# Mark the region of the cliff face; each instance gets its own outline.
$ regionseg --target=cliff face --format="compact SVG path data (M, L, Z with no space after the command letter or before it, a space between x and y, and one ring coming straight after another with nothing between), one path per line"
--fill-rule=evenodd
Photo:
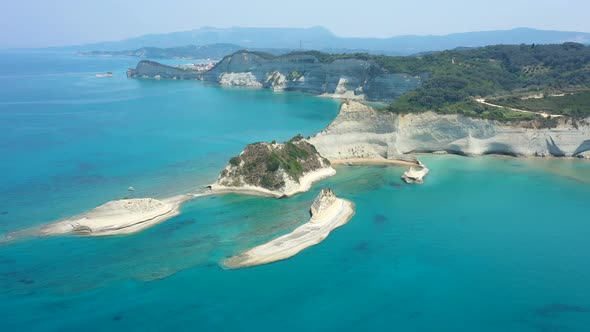
M296 193L308 190L312 183L335 173L328 160L322 157L317 151L314 146L303 140L300 135L283 144L271 143L257 143L248 145L240 155L233 157L221 173L217 181L210 187L215 191L244 192L279 197L292 195Z
M157 62L147 60L143 60L138 63L135 69L130 69L126 72L128 77L137 78L155 78L170 79L193 80L197 80L202 78L202 73L194 70L186 69L164 65Z
M203 80L229 86L245 86L262 87L275 90L299 91L317 95L323 95L340 98L363 99L374 101L390 101L407 91L413 89L420 84L421 78L403 74L389 73L373 61L358 59L343 59L330 62L322 62L314 54L290 54L274 57L264 56L258 53L244 52L239 52L225 58L214 68L203 75Z
M377 110L357 102L344 102L338 116L327 128L309 140L323 156L333 159L369 158L379 156L392 159L400 158L402 154L417 152L430 152L443 151L468 155L501 154L520 156L585 156L584 152L590 151L590 118L578 123L577 128L561 119L555 128L534 128L529 122L512 125L490 120L470 118L460 115L442 115L431 112L403 115Z
M312 204L310 208L310 212L312 216L317 216L326 210L330 208L332 204L336 201L337 197L331 189L327 188L321 191L316 198Z

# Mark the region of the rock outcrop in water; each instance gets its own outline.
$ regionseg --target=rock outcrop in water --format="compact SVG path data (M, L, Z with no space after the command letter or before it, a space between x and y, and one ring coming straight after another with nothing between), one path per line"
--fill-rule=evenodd
M424 182L424 177L429 173L429 169L423 164L419 161L419 166L410 166L409 168L406 172L405 171L401 177L406 183L413 184L423 184Z
M82 214L37 227L8 234L3 240L11 241L26 237L37 236L48 236L66 234L78 234L92 236L103 236L127 234L135 233L167 220L179 214L181 205L185 202L194 198L207 195L208 194L189 194L187 195L180 195L160 200L151 198L141 198L113 200Z
M314 201L310 209L311 217L308 222L297 228L293 232L275 239L265 244L253 248L227 259L223 263L224 266L230 268L237 268L253 266L269 263L290 258L305 249L321 242L329 235L332 230L345 224L351 219L354 214L354 205L349 201L339 198L329 189L323 189Z
M461 115L443 115L430 112L404 115L376 109L354 101L343 102L338 116L328 127L309 140L322 155L330 159L378 158L399 159L408 153L445 151L451 153L467 155L501 154L517 156L546 156L565 157L578 156L590 150L590 118L579 121L574 126L569 119L558 119L555 128L543 128L535 127L535 123L528 122L509 124L491 120L472 118Z
M233 157L221 173L218 179L211 187L213 192L233 192L274 197L280 197L291 196L297 193L306 191L311 187L312 183L335 174L335 170L330 166L330 162L319 154L314 146L305 141L300 135L283 144L271 143L256 143L248 145L240 155Z

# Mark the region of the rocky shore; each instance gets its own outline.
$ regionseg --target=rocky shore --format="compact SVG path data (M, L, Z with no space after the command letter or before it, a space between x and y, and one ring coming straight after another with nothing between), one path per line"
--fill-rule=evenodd
M325 129L309 140L323 156L331 160L362 159L406 159L408 154L419 153L445 152L471 156L491 154L499 154L525 157L530 156L549 157L584 157L590 149L590 118L573 123L561 118L557 119L557 126L550 128L542 128L531 122L516 123L510 124L492 120L472 118L460 115L444 115L431 112L411 114L399 114L383 110L379 110L355 101L344 101L336 119Z
M345 224L351 219L354 214L354 205L350 202L346 200L338 198L330 189L323 189L313 202L310 209L311 217L308 222L300 226L290 233L275 239L267 243L248 250L233 257L227 259L222 262L223 266L232 269L266 264L292 257L304 249L322 242L329 235L332 230Z
M323 54L316 52L298 52L277 56L259 52L239 51L222 59L217 65L207 72L183 69L164 65L153 61L143 60L134 68L128 71L128 76L134 78L148 78L201 80L226 86L233 86L262 88L278 91L297 91L325 97L377 101L390 101L415 88L421 84L423 77L419 75L415 76L402 73L389 72L374 60L361 58L327 59Z
M257 143L248 145L238 156L233 157L221 173L217 181L210 186L213 193L237 193L280 198L287 197L309 190L313 183L336 174L329 161L318 153L314 146L305 141L302 136L298 136L283 144L275 143Z

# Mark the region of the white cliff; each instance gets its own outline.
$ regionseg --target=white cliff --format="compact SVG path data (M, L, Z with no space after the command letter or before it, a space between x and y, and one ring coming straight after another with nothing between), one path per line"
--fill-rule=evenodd
M277 71L275 71L267 75L266 84L268 87L274 91L281 91L285 89L286 87L287 80L286 76Z
M219 80L219 84L226 86L254 87L261 88L263 87L263 84L257 81L256 77L250 72L242 72L236 73L230 72L232 73L224 73L220 75Z
M339 115L328 127L309 140L324 157L333 160L368 158L400 159L407 153L444 151L467 155L504 154L518 156L576 156L590 150L590 117L574 125L565 118L556 119L557 125L553 128L540 128L529 122L510 124L489 120L472 118L461 115L443 115L432 112L402 115L383 110L378 110L355 101L347 101L342 104Z
M366 96L363 93L363 87L361 86L356 87L353 91L348 88L349 80L345 78L340 78L336 87L333 93L325 93L319 96L324 97L338 99L360 100L365 100Z

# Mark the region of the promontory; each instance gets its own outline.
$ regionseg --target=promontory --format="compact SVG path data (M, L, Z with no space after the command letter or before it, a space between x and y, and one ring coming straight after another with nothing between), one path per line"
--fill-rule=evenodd
M354 214L354 205L349 201L339 198L329 189L323 189L314 201L310 209L311 217L308 222L300 226L288 234L277 238L269 242L246 251L223 261L224 266L230 268L239 268L265 264L289 258L309 247L317 244L323 241L329 235L332 230L345 224L351 219Z
M213 193L238 193L274 197L286 197L309 190L313 183L337 173L331 166L329 160L321 156L313 145L304 140L302 136L298 135L287 142L280 144L275 142L267 143L256 143L248 145L241 154L232 158L223 170L215 183L210 186Z

